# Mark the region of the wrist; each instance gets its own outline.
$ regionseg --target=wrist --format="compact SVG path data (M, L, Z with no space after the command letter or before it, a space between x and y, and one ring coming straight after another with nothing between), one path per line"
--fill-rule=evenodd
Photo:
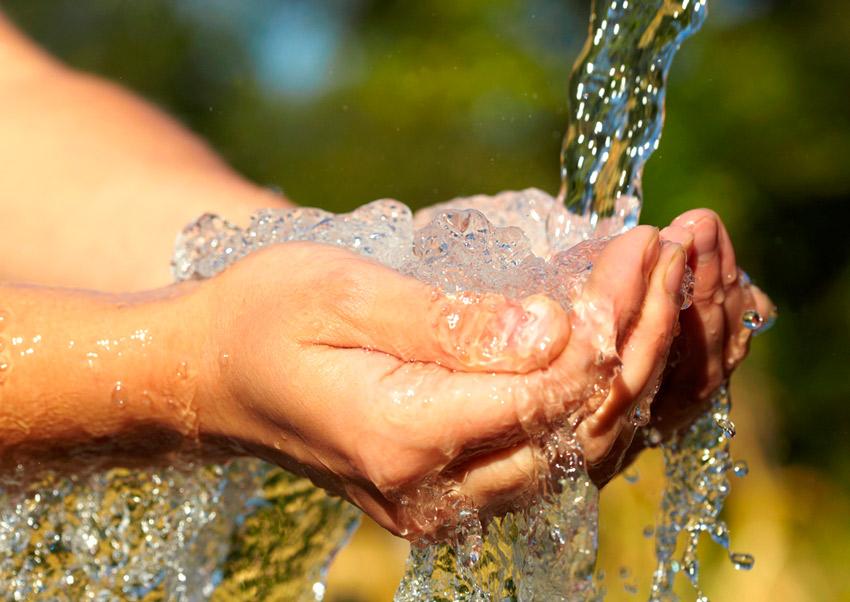
M139 296L116 296L32 287L3 287L3 308L7 316L2 334L6 368L0 395L0 443L4 464L34 461L44 464L71 463L83 450L88 458L106 462L151 462L160 456L186 448L197 440L197 387L201 376L199 345L193 324L191 287L175 287Z

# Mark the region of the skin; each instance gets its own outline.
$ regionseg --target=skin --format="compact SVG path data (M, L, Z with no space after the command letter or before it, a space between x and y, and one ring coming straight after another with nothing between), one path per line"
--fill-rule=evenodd
M652 418L666 435L687 422L745 354L749 335L740 324L743 310L755 307L766 316L773 306L756 288L737 288L734 252L719 218L708 212L689 212L661 232L644 225L612 241L596 260L593 272L570 314L542 295L514 301L495 295L452 297L344 250L305 243L289 243L257 252L211 280L170 286L167 268L174 233L197 215L211 210L238 221L260 207L285 207L289 202L238 177L197 139L155 109L109 84L64 68L24 39L0 16L0 252L0 436L0 467L58 465L70 467L167 462L187 453L215 459L251 454L277 463L354 502L389 530L412 538L435 528L405 511L400 499L436 476L487 513L501 512L533 489L541 465L530 438L547 424L572 418L595 479L602 485L642 448L627 414L663 380ZM696 272L695 304L679 318L680 288L687 262ZM604 395L587 395L601 369L615 378ZM600 335L608 346L603 367L597 367ZM447 327L446 315L457 315L457 326ZM701 245L709 232L717 244ZM671 348L677 362L667 365Z

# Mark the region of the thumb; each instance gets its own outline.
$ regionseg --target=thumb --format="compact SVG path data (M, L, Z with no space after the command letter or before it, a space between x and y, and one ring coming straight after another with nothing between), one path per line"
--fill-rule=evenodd
M346 290L342 296L347 301L335 303L331 309L347 328L333 329L335 337L347 338L349 344L385 352L406 361L433 362L451 369L466 371L495 371L526 373L546 366L562 352L569 339L570 329L567 315L557 302L539 293L520 300L512 300L493 293L471 293L445 294L437 288L400 274L387 267L364 260L357 269L349 271L346 284L337 280Z

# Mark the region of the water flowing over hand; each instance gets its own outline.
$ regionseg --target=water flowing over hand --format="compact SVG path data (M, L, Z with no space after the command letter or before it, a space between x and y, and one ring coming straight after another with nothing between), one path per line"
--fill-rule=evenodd
M572 415L580 417L579 437L592 463L608 456L634 404L652 388L656 365L666 357L678 313L685 258L679 244L660 245L657 229L641 227L612 241L597 257L593 271L569 314L543 294L516 301L491 294L444 295L434 288L349 252L322 245L288 243L253 254L202 285L213 326L209 352L211 402L201 414L201 436L226 442L230 450L254 454L310 477L316 484L347 497L389 530L414 537L440 526L415 520L403 493L436 476L452 485L456 493L484 510L499 511L533 489L540 462L529 435ZM588 394L597 384L600 341L613 341L616 349L606 350L609 367L619 383L605 398Z

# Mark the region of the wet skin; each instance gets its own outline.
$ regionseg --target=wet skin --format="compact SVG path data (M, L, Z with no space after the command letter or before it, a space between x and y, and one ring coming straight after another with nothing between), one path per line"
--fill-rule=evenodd
M4 287L5 341L38 340L34 353L15 347L2 390L4 460L67 458L83 450L89 462L100 454L108 462L143 463L172 452L228 456L249 453L276 462L351 500L389 530L411 536L434 525L411 524L399 505L399 494L436 475L487 513L499 512L533 489L541 462L529 437L571 415L578 420L577 434L597 483L603 483L641 448L628 415L637 402L653 392L664 375L652 413L655 424L667 433L693 419L707 397L745 355L749 332L739 318L747 307L768 314L773 308L755 287L739 288L731 245L717 217L708 212L690 212L659 234L655 228L640 227L612 241L597 259L591 276L570 313L542 295L515 302L495 295L448 297L428 286L338 248L299 243L280 245L250 256L212 280L126 298L28 287ZM685 261L692 263L696 278L693 306L679 316ZM605 397L592 394L599 377L615 379ZM664 369L671 344L678 361Z

